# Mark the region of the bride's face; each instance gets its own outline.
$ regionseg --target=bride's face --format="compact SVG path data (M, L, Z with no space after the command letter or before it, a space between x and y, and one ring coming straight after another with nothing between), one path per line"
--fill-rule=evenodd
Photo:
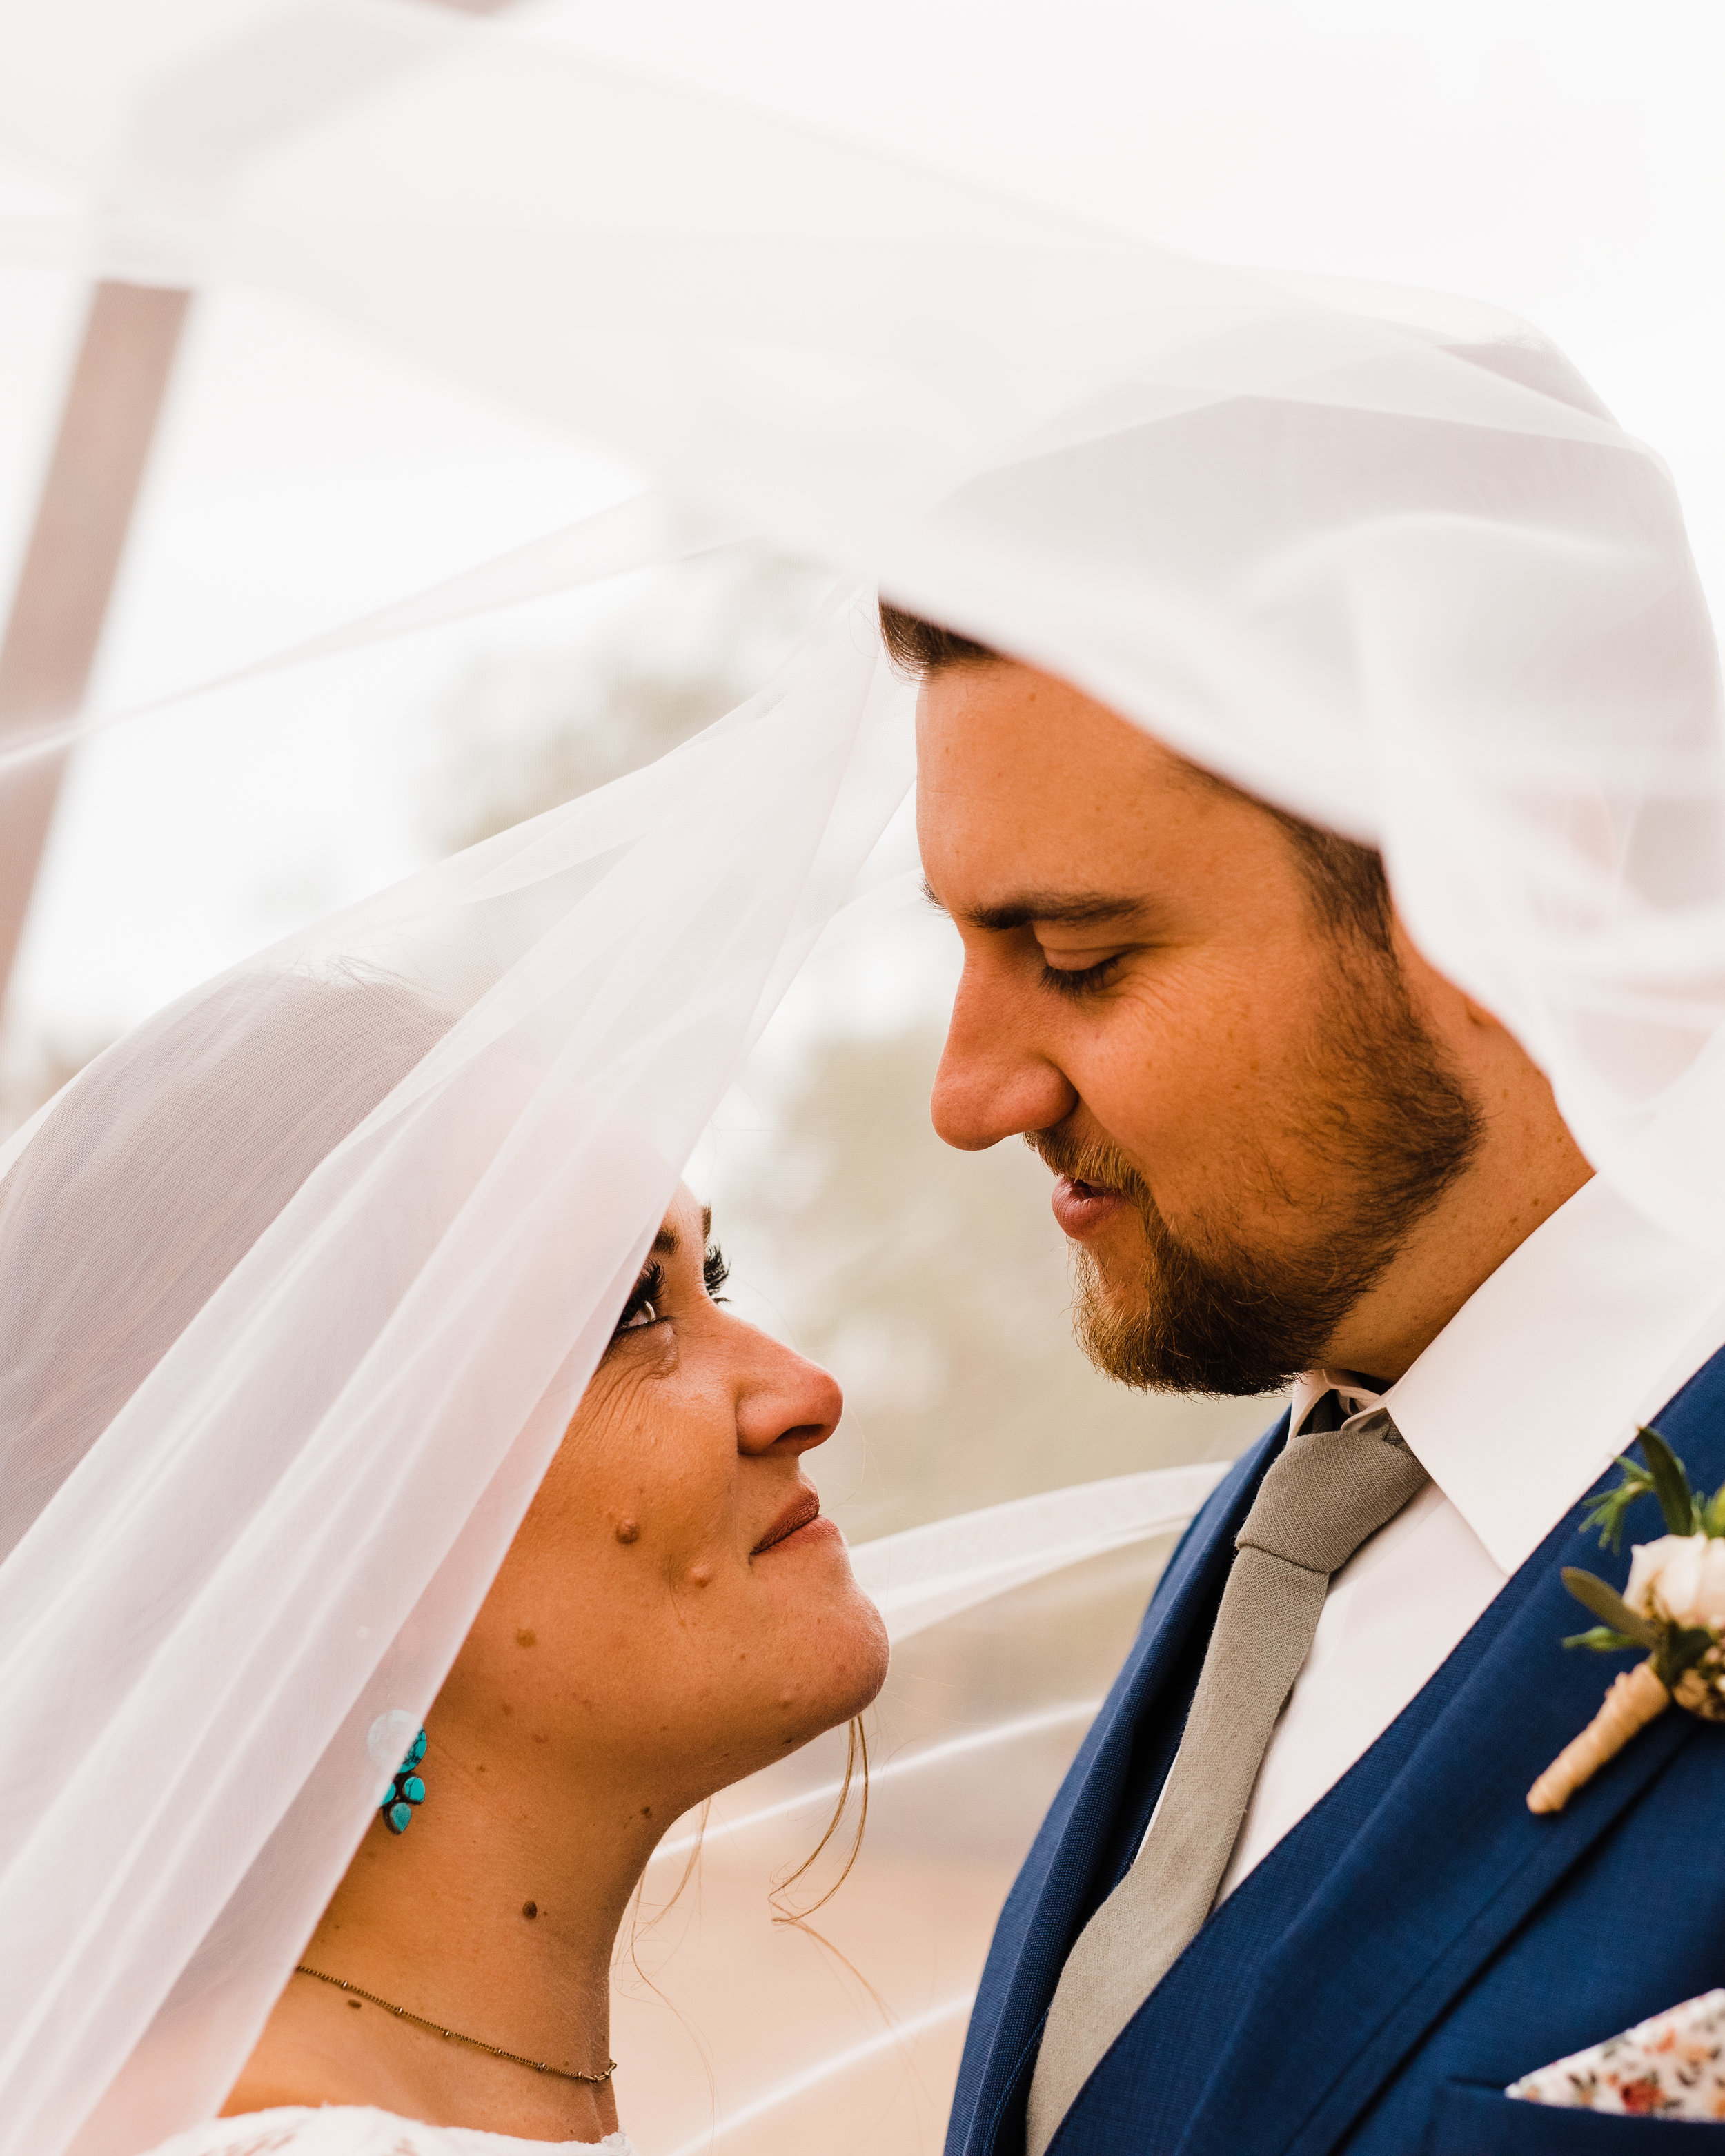
M887 1663L882 1621L855 1582L843 1540L801 1470L800 1457L832 1435L843 1406L834 1379L716 1302L723 1265L708 1256L704 1214L680 1190L618 1328L446 1686L432 1730L440 1746L464 1743L495 1774L524 1749L553 1770L560 1759L584 1779L615 1779L619 1798L650 1786L680 1810L858 1712L878 1691Z

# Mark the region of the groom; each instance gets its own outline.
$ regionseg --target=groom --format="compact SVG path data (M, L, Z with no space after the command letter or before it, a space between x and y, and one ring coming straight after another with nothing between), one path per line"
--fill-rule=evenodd
M919 833L930 891L960 931L965 962L932 1107L940 1135L968 1150L1023 1136L1054 1173L1052 1206L1076 1255L1081 1342L1101 1368L1132 1387L1244 1396L1293 1385L1292 1409L1230 1472L1188 1532L1005 1907L983 1979L956 2094L947 2156L1248 2156L1584 2150L1659 2124L1535 2107L1502 2093L1512 2080L1725 1980L1725 1732L1675 1712L1656 1722L1556 1818L1527 1812L1528 1785L1590 1717L1619 1663L1563 1649L1587 1621L1561 1586L1560 1567L1582 1563L1622 1584L1628 1563L1578 1532L1579 1502L1650 1418L1709 1486L1725 1476L1725 1274L1640 1218L1589 1172L1541 1074L1502 1024L1427 963L1401 927L1376 854L1242 795L1065 683L885 604L888 649L919 680ZM1633 1539L1662 1532L1650 1505L1630 1515Z

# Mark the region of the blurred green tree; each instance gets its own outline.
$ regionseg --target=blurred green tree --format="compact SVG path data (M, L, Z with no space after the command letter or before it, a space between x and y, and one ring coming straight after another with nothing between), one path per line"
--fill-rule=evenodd
M720 717L760 686L798 639L829 579L824 572L762 550L739 547L634 580L611 613L579 636L549 644L502 639L454 681L432 716L443 749L432 761L424 814L429 835L443 852L460 850L655 760Z

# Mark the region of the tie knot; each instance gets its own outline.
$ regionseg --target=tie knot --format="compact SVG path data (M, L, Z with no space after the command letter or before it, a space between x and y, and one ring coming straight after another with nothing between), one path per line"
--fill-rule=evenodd
M1267 1473L1236 1542L1236 1548L1253 1547L1309 1571L1330 1575L1339 1570L1360 1545L1404 1507L1429 1479L1403 1440L1387 1410L1376 1407L1350 1419L1335 1431L1305 1431L1292 1438Z

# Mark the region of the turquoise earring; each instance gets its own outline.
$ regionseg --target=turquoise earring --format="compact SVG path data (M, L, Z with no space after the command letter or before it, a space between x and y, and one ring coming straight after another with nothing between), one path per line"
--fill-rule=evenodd
M386 1825L393 1835L404 1834L413 1816L413 1808L424 1802L425 1784L417 1770L427 1748L426 1733L422 1727L394 1777L380 1807Z

